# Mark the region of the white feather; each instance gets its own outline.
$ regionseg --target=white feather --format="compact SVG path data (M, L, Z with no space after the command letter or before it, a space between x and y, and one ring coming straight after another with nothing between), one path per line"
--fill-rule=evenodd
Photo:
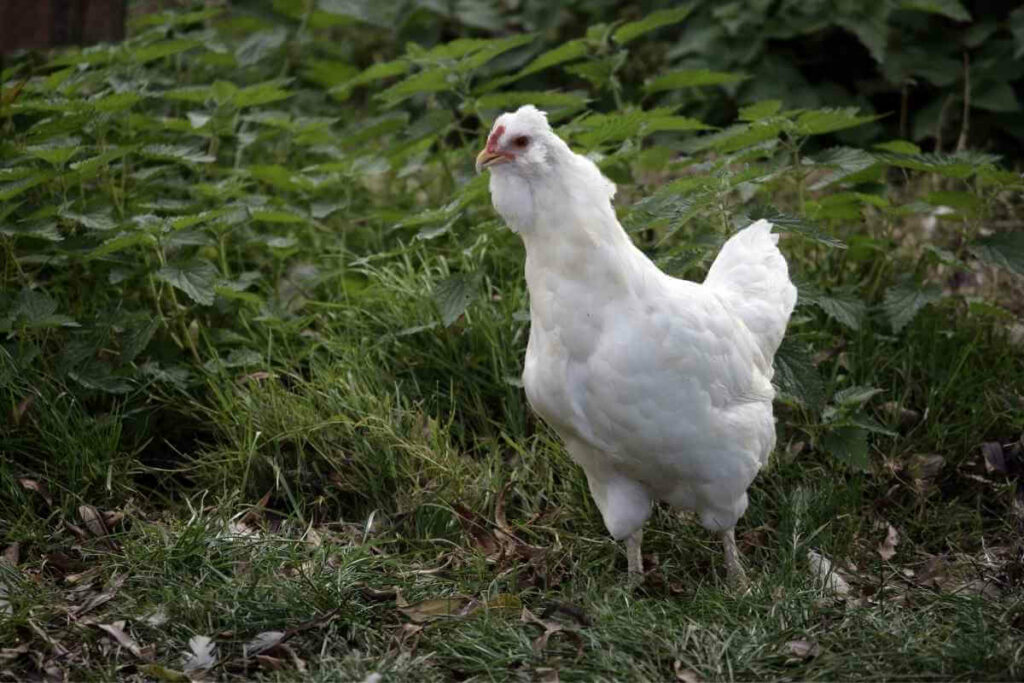
M531 327L522 380L531 406L562 436L573 459L584 468L593 495L611 535L621 540L640 528L649 515L651 501L659 499L697 512L706 528L730 530L747 508L747 489L774 447L772 361L797 298L770 224L761 220L728 239L703 284L675 279L661 272L631 241L618 222L611 203L616 188L589 159L575 153L551 131L544 116L531 106L497 119L504 130L494 141L512 160L492 166L490 186L495 207L526 245L526 278L530 294ZM514 149L511 141L523 135L530 139L526 149Z

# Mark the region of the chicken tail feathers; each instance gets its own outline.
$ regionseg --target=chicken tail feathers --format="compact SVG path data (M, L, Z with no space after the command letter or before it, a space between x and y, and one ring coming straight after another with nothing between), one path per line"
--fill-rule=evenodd
M713 263L703 285L716 291L755 336L761 349L770 363L784 335L787 324L797 299L797 290L789 279L787 262L777 246L779 236L771 232L773 225L762 218L736 234L727 241Z

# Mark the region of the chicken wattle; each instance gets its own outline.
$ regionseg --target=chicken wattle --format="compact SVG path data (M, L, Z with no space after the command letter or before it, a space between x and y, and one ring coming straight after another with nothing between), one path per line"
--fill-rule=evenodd
M529 105L497 118L476 168L491 170L490 189L495 209L525 242L531 325L522 381L531 407L561 435L572 458L584 469L592 495L613 538L626 540L629 572L641 574L641 529L656 499L697 513L704 527L721 533L730 579L744 579L733 530L748 505L747 489L774 448L773 359L798 296L769 223L761 219L727 240L702 284L678 279L661 272L631 241L617 220L611 201L616 189L591 160L575 153L551 130L544 113Z

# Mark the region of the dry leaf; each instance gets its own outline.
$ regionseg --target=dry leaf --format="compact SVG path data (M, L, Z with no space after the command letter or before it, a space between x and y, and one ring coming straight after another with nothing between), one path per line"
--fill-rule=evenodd
M847 596L850 592L850 587L846 580L836 572L833 564L829 558L812 550L808 550L807 556L809 565L813 574L823 583L825 589L839 596Z
M116 593L116 591L104 591L106 592L96 593L83 603L77 606L73 607L69 610L69 615L75 618L79 618L103 604L110 601Z
M28 410L34 403L36 396L33 394L29 394L16 405L11 411L11 419L14 425L18 426Z
M0 649L0 660L4 661L14 659L29 652L29 644L25 642L13 648L4 648Z
M189 676L180 671L168 668L162 665L154 663L138 666L138 671L151 678L172 683L187 682L192 680Z
M266 631L258 634L244 646L243 652L245 657L250 657L271 649L279 644L284 640L286 633L278 631Z
M210 637L202 635L196 635L190 638L188 645L190 652L186 653L185 660L183 667L184 672L192 674L210 669L216 663L216 658L214 652L217 646L215 642Z
M987 442L982 444L981 449L984 459L985 470L989 473L1007 474L1008 470L1005 459L1002 445L997 442Z
M676 679L685 683L702 683L702 680L697 673L690 669L684 667L683 661L676 659L673 664L673 669Z
M878 553L885 562L889 560L896 554L896 547L899 542L899 535L895 528L890 524L888 524L886 537L878 548Z
M144 661L152 661L154 654L154 648L150 647L143 648L139 646L133 638L124 631L125 621L122 620L108 624L94 624L99 628L105 632L115 640L120 645L131 652L136 657Z
M880 409L884 413L892 420L898 421L900 427L905 428L911 427L919 421L921 417L920 412L901 406L897 401L890 401L881 404Z
M785 648L786 653L801 659L808 659L816 657L820 654L820 647L816 641L800 640L794 640L786 643Z
M481 603L474 599L462 596L427 600L405 606L401 606L397 609L415 623L423 623L439 619L465 617L477 609Z
M507 534L512 535L513 533L507 522L505 507L505 500L507 492L513 483L509 481L501 489L496 499L495 506L495 522L498 528Z
M550 667L540 667L534 670L537 675L535 680L539 683L559 683L560 680L558 670Z
M919 480L928 480L933 479L939 474L945 463L943 456L935 454L918 454L912 457L908 466L908 470L912 477Z
M149 625L155 627L159 627L166 623L169 619L167 612L166 606L161 605L145 616L142 620Z
M78 507L79 516L85 524L90 533L97 537L104 537L109 535L109 530L106 525L104 517L95 506L84 504Z
M6 547L3 552L2 557L0 560L13 567L15 567L19 564L20 558L20 542L13 542Z
M521 614L521 622L535 624L541 626L545 631L534 640L532 645L534 653L538 655L542 654L546 647L551 636L557 633L563 633L576 640L577 646L577 658L582 657L584 646L584 642L582 637L575 630L569 629L559 622L540 619L528 609L524 607Z
M52 506L52 498L49 493L48 489L45 484L43 484L35 480L27 478L21 478L17 480L21 486L27 490L33 491L43 497L47 504L47 505Z
M282 659L263 654L259 654L254 657L263 667L272 670L279 670L284 668L285 664Z

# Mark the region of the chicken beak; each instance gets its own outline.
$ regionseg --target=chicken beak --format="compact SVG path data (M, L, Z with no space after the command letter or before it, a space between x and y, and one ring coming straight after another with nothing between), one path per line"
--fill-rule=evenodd
M506 155L487 149L483 149L478 155L476 159L476 170L479 174L483 169L494 165L508 162L510 159Z

